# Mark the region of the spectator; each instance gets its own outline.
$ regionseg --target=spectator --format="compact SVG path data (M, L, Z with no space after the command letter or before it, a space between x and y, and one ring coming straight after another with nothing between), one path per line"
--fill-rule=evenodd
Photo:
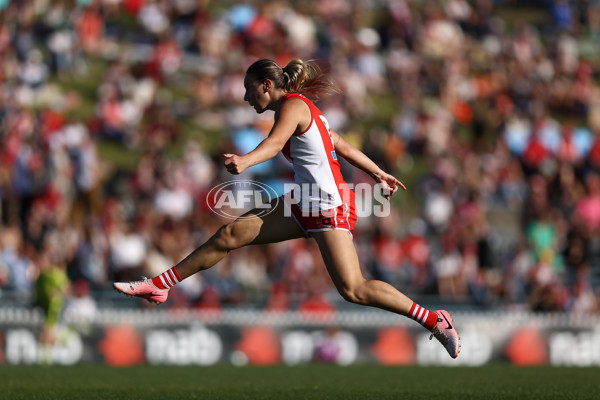
M321 278L315 276L310 279L308 283L308 290L306 296L302 299L298 305L298 311L306 318L322 318L327 319L332 318L333 313L335 312L335 307L327 297L326 285Z
M128 277L138 277L143 275L144 265L143 263L147 253L147 245L146 241L139 231L136 229L133 221L122 220L117 222L111 231L108 236L109 250L109 257L112 275L117 279L122 279Z
M66 300L63 312L63 317L65 321L69 321L80 329L87 329L86 325L93 321L98 311L96 302L92 296L91 296L89 284L84 280L76 280L71 287L71 294Z
M39 275L36 282L36 303L41 309L44 315L44 321L40 340L45 345L52 345L56 340L56 329L62 313L67 295L69 285L69 281L65 271L65 264L51 255L50 249L44 249L40 254L36 262L39 271Z
M597 234L600 230L600 175L593 173L589 173L585 179L586 193L577 204L575 212L585 223L591 235Z

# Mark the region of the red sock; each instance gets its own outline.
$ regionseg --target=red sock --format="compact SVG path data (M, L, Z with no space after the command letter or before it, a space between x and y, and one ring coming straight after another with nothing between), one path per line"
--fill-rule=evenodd
M434 312L428 310L424 308L413 302L410 310L408 314L408 317L418 322L431 332L437 323L438 315Z
M153 284L160 289L169 289L174 286L182 280L175 267L172 268L157 276L152 279Z

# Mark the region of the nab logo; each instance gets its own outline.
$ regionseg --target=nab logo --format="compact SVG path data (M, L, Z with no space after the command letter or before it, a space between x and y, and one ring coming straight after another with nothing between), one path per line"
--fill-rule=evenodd
M333 151L331 152L333 160L337 160L337 156L335 151Z
M240 181L229 181L218 185L209 191L206 197L207 204L210 209L218 215L230 219L238 219L253 218L255 215L261 217L269 214L275 209L279 201L279 197L276 191L268 185L259 182L248 180L242 180ZM251 216L243 217L243 213L252 210L256 210Z

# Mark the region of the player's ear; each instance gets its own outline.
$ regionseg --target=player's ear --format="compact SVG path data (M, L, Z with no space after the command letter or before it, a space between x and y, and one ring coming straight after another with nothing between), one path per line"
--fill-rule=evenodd
M266 79L263 84L263 89L265 93L269 91L270 90L272 85L272 81L270 79Z

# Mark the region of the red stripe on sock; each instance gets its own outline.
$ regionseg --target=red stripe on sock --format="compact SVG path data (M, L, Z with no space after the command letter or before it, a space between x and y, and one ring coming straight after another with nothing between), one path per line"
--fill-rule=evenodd
M429 311L429 315L427 319L423 325L426 328L430 331L433 330L433 329L437 323L438 317L438 316L435 312L431 311Z
M416 321L422 325L431 332L437 323L438 316L435 312L428 310L420 306L416 303L414 301L407 316L412 319Z
M413 303L408 314L409 317L412 318L415 308L418 306L414 301Z
M174 274L177 277L178 281L182 281L182 279L179 274L176 268L177 267L172 267L171 270Z
M160 275L157 276L153 278L152 279L153 284L159 289L166 289L166 288L163 284L160 278Z
M174 286L182 280L180 276L175 267L172 268L153 278L152 277L152 281L155 286L160 289L167 289ZM175 276L176 280L173 280Z

